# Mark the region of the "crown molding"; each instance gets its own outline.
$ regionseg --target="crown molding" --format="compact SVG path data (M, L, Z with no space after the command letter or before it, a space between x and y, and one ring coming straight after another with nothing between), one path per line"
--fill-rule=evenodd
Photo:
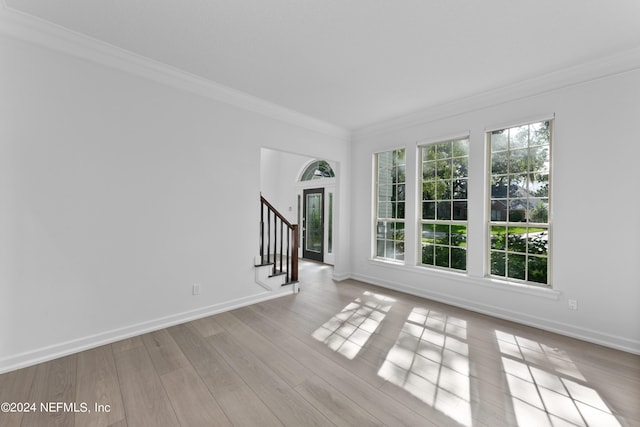
M165 64L131 52L22 12L9 8L4 0L0 0L0 34L117 69L136 76L194 93L225 104L252 112L292 125L345 141L350 141L350 132L343 128L267 101Z
M551 92L630 71L640 69L640 47L553 72L537 77L416 111L405 115L376 123L352 131L306 115L176 68L117 47L8 7L5 0L0 0L0 34L8 36L120 70L139 77L184 90L213 100L347 142L390 132L404 128L429 123L512 101Z
M560 90L566 88L640 69L640 47L632 49L546 74L530 79L448 102L416 111L412 113L380 122L354 130L352 134L352 139L357 140L399 130L405 128L424 124L468 113L493 106Z

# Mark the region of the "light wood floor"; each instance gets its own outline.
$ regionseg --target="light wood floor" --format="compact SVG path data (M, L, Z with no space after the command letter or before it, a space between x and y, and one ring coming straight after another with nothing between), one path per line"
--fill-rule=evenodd
M162 330L6 374L0 376L0 402L76 402L79 411L84 403L89 412L43 412L39 406L34 413L0 413L0 426L242 426L383 425L495 427L504 426L640 426L640 357L351 280L338 283L331 281L331 267L305 262L301 263L301 293ZM106 405L96 413L95 404Z

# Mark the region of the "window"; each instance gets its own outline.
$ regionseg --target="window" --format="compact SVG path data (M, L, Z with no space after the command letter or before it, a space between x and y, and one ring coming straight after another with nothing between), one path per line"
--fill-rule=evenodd
M323 160L318 161L314 161L306 168L301 177L300 181L307 181L325 178L334 178L335 174L329 163Z
M420 222L421 238L421 256L420 263L424 265L466 271L467 252L466 247L467 232L468 166L468 156L469 138L463 138L420 147L422 186L422 197Z
M548 120L516 127L488 132L490 155L490 189L489 193L490 211L489 229L490 243L489 271L491 276L501 277L541 285L548 286L549 220L550 152L552 121Z
M406 164L404 148L391 151L380 153L375 156L376 164L376 246L375 251L376 257L400 261L404 261L405 199Z

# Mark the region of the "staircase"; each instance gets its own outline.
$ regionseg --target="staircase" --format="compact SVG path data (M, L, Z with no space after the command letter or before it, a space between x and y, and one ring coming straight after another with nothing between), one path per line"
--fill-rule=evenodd
M271 292L290 285L294 293L298 293L298 225L291 223L261 195L260 220L260 251L254 262L256 269L256 282Z

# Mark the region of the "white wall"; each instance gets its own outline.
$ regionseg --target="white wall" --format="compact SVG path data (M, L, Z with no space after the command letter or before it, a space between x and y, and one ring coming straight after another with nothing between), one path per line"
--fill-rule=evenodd
M640 158L637 124L640 116L640 71L636 70L574 86L488 107L419 124L400 126L384 131L359 132L352 144L352 218L351 225L353 277L506 318L640 353L640 229L638 219L640 208L637 165ZM416 142L452 136L470 131L470 183L468 275L449 274L417 267L418 244L415 239L406 241L406 266L396 266L372 260L372 156L375 152L402 147L407 149L407 177L416 177ZM485 149L484 132L487 127L516 124L554 113L556 118L553 146L552 210L553 222L552 272L553 292L502 284L485 278ZM413 196L407 206L407 236L416 235L417 207ZM567 299L578 299L578 311L567 310ZM415 183L410 182L406 194L417 194Z
M0 35L0 302L0 372L128 335L268 297L254 281L253 260L258 244L260 173L260 148L264 146L342 161L348 160L348 146L345 141L193 94L47 48ZM202 295L191 296L191 285L201 283ZM341 241L345 253L349 252L348 237ZM348 272L348 260L336 269ZM346 207L339 215L349 215Z
M291 223L298 223L297 212L297 197L299 185L298 179L301 168L314 158L265 148L262 150L261 167L261 190L263 194Z

